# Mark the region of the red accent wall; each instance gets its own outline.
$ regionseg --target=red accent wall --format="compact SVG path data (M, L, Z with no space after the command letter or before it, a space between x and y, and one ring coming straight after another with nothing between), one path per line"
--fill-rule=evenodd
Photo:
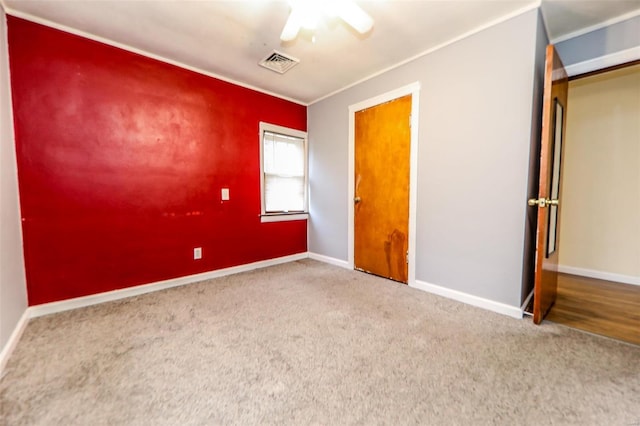
M306 221L260 223L259 154L259 120L306 131L306 107L199 74L100 43L14 17L8 16L10 63L29 305L34 305L143 284L306 251ZM203 247L203 260L193 260L194 247ZM221 201L220 189L230 188L230 201Z

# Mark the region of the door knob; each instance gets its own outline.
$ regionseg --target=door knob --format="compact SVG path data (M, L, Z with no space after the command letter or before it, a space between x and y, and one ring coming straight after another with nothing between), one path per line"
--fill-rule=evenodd
M542 198L542 197L538 199L529 199L528 201L528 205L531 206L536 206L536 205L542 208L546 207L547 205L558 206L559 204L559 200L555 199L550 199Z
M359 197L355 197L354 199L354 203L356 204L360 202L361 202L361 198Z

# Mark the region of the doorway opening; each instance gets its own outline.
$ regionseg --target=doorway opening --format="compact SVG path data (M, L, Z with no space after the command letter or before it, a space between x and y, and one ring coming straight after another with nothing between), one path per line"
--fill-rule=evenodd
M559 233L558 291L556 301L546 319L576 328L639 344L640 318L637 314L640 310L640 124L640 63L634 63L572 78L569 83L566 146L563 161L562 204Z

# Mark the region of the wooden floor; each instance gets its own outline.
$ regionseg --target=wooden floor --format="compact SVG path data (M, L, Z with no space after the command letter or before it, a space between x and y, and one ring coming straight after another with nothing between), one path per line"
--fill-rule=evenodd
M546 318L547 320L597 334L603 335L628 342L640 345L640 286L624 284L565 274L558 274L558 295L555 304Z

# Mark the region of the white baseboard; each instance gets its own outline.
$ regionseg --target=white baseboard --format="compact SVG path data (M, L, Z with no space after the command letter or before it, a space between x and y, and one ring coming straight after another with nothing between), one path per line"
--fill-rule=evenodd
M414 281L416 282L408 284L412 287L415 288L461 302L515 318L521 319L523 316L523 310L519 307L509 305L469 294L418 280Z
M0 377L9 358L20 338L27 324L29 319L55 313L117 300L178 286L185 285L205 280L253 270L266 267L308 258L308 252L297 254L221 269L142 285L71 299L28 307L23 314L6 344L0 353Z
M308 254L308 258L326 263L336 266L348 269L352 269L347 261L327 256L315 253L309 252Z
M532 289L526 298L521 306L521 310L524 316L528 314L525 310L527 307L530 301L533 297L534 293L534 289Z
M27 308L15 328L9 340L0 353L0 374L23 332L29 319L45 315L122 299L174 287L261 268L308 258L323 262L351 270L347 261L309 252L297 254L201 273L108 292L55 302L32 306ZM416 281L409 286L475 306L516 318L522 318L522 309L454 290L420 281Z
M29 314L29 308L26 308L21 317L15 327L11 335L0 353L0 379L2 378L4 369L9 358L16 346L21 337L30 317Z
M521 306L521 310L523 310L524 311L532 298L534 294L534 290L532 289L526 298Z
M248 271L307 258L309 254L305 253L301 253L247 264L201 273L127 288L81 297L38 305L28 308L29 314L31 318L112 301L157 291L173 287L185 285L201 281L210 279Z
M532 290L522 307L516 307L454 290L417 280L408 286L421 290L485 309L515 318L522 319L524 310L533 294ZM312 259L348 269L352 269L347 261L342 260L315 253L309 252L308 257Z
M640 285L640 277L619 274L582 268L575 267L564 265L558 265L558 272L574 275L622 283L636 285Z
M596 58L566 66L566 72L570 77L622 64L640 59L640 46L631 48Z

